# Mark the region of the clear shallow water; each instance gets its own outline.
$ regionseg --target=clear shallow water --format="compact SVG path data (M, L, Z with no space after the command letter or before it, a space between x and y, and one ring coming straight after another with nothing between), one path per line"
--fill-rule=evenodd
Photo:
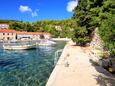
M64 48L65 42L56 42L58 43L54 46L50 46L46 47L45 46L41 46L37 49L33 50L25 50L9 51L0 49L0 86L45 86L46 83L54 67L53 64L54 58L55 54L54 56L55 50L56 52L59 48L60 49Z

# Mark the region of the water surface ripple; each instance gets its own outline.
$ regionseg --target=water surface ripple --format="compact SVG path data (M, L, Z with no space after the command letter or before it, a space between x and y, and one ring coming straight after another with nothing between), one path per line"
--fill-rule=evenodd
M47 46L41 46L37 48L39 49L31 50L19 50L11 51L0 49L0 86L45 86L47 80L53 69L54 54L58 49L62 49L64 47L65 43L66 42L56 42L58 43L54 46L50 46L46 47Z

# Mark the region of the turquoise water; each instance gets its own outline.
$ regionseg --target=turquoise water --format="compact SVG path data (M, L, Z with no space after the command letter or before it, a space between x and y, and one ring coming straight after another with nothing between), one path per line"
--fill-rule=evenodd
M53 65L54 59L55 54L54 56L55 50L56 52L59 48L60 49L64 48L65 42L56 42L58 43L54 46L50 46L46 47L47 46L41 46L37 48L39 49L31 50L25 50L9 51L0 49L0 86L45 86L46 83L54 67Z

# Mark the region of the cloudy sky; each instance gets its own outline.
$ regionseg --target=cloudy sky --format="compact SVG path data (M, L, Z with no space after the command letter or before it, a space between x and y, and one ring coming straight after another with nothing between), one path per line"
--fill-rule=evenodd
M15 20L30 21L44 20L48 19L53 20L58 20L67 19L71 17L72 15L72 11L78 3L77 0L0 0L0 19L10 19Z

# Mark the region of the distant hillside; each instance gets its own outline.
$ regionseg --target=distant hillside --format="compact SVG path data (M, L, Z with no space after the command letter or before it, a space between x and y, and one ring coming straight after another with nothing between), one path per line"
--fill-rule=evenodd
M0 23L8 23L12 21L17 21L15 20L4 20L0 19Z

